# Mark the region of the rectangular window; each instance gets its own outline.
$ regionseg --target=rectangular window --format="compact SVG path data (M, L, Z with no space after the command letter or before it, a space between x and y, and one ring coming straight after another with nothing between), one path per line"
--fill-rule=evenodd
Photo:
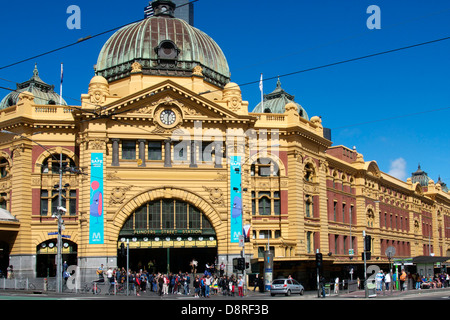
M161 202L163 203L162 210L162 228L165 229L173 229L174 227L174 201L170 201L164 200Z
M161 219L161 214L160 209L161 211L160 201L158 201L149 204L149 229L160 229L161 227L160 223Z
M252 201L251 199L252 203L252 215L256 215L256 198L255 200L256 195L255 191L252 191L251 193Z
M132 140L134 141L122 141L122 159L127 160L136 160L136 141Z
M341 222L345 223L345 213L346 205L344 202L342 205L342 217L343 221Z
M334 217L334 221L337 221L337 203L336 201L332 204L334 205L333 210Z
M202 142L201 149L201 153L200 157L199 157L201 161L206 162L212 162L212 155L214 151L214 143L208 142Z
M192 229L200 229L201 217L200 211L192 206L189 206L189 228Z
M179 229L187 229L187 203L177 201L176 204L176 228Z
M162 142L158 141L150 141L148 144L148 160L162 160Z
M187 142L182 141L174 145L174 151L173 158L174 156L174 161L187 161L188 150L188 146Z
M281 213L280 196L280 192L277 191L273 193L273 199L274 211L274 215L280 215Z
M47 190L41 190L41 206L40 211L42 216L47 216L48 214L48 197L49 195Z
M77 191L75 190L70 190L69 196L70 194L69 201L69 213L72 217L73 216L77 214L76 209L77 195Z
M136 210L135 213L135 229L147 229L147 206L143 206Z

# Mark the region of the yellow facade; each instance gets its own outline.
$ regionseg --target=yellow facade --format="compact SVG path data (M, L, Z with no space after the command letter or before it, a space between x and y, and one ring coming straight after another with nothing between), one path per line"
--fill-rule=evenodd
M56 221L52 216L53 186L59 185L59 173L50 171L49 161L56 163L61 153L83 172L64 172L62 182L65 189L64 206L77 208L63 216L65 228L63 234L70 237L66 252L76 250L76 261L85 279L89 279L100 264L116 267L124 225L137 210L155 201L174 200L200 211L214 229L214 239L207 245L208 238L200 246L216 248L217 263L224 261L231 274L232 259L240 256L242 248L231 240L231 223L230 156L240 156L242 169L242 224L250 226L250 242L245 243L246 260L263 265L263 251L269 246L274 252L275 272L298 272L301 278L307 278L306 272L314 269L315 252L324 252L325 267L339 273L345 265L362 265L363 231L373 236L372 263L387 263L386 248L393 245L397 250L397 258L425 255L448 256L450 252L450 194L431 180L426 188L417 183L400 181L379 170L375 161L365 161L362 155L343 146L335 146L325 137L321 117L312 117L308 120L300 116L296 105L288 102L283 113L250 113L238 85L230 82L222 88L205 79L202 68L194 67L190 76L152 75L144 73L142 64L135 62L129 75L113 81L97 76L93 77L80 106L67 106L36 104L30 92L21 93L18 103L0 111L0 151L6 167L5 173L0 180L5 208L18 220L0 222L0 241L8 245L10 262L20 274L36 276L39 269L37 255L44 252L55 253L54 249L44 245L55 239ZM102 244L90 244L91 202L91 154L103 154L103 206L104 240ZM177 248L177 241L156 241L153 234L148 233L152 246ZM149 159L149 141L161 143L157 160ZM126 148L124 141L135 141L135 158L124 155ZM164 110L173 110L174 122L170 123L162 114ZM142 234L136 233L139 244L132 241L129 247L144 245ZM206 159L201 145L212 145ZM177 146L185 142L182 158ZM190 245L186 242L181 247L188 251ZM354 249L354 255L349 254L349 249ZM47 214L42 208L48 205Z

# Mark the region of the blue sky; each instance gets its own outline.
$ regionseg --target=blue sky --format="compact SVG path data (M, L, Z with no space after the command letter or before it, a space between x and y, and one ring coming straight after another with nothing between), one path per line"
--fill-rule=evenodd
M233 81L241 85L244 100L250 101L250 110L260 102L259 80L261 72L268 81L264 81L264 93L273 92L279 75L283 88L305 108L309 116L321 115L324 126L332 129L333 144L356 148L368 160L375 160L382 171L390 173L404 181L416 170L419 163L435 182L439 177L450 185L450 154L449 131L450 107L450 40L318 70L286 76L290 73L358 57L442 38L450 36L450 3L446 0L369 0L290 0L282 1L200 0L195 3L195 26L209 35L219 44L227 57ZM36 61L43 80L59 88L60 62L64 63L65 78L63 96L69 104L79 105L80 95L87 92L89 82L94 74L94 66L102 46L113 33L109 33L57 52L6 68L10 64L74 42L81 38L99 33L143 18L143 9L149 2L144 0L120 1L52 0L44 1L3 2L0 14L0 38L2 45L0 52L0 86L14 88L16 84L6 81L21 82L30 78ZM81 10L81 30L68 30L66 23L70 15L66 12L69 5L77 5ZM377 5L381 10L381 29L369 30L366 23L370 16L366 9L371 5ZM1 98L7 94L7 90L0 90Z

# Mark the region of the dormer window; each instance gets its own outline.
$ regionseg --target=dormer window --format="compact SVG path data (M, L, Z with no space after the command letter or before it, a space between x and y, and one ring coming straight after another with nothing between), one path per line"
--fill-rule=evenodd
M177 60L179 55L180 51L175 44L175 43L169 40L165 40L160 43L158 47L155 48L155 51L158 57L158 60Z

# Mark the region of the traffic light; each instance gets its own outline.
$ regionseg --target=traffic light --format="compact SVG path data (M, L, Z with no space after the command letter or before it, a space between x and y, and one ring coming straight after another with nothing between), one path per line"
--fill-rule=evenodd
M239 258L234 258L233 261L233 265L234 269L239 270L245 270L246 265L245 258L241 258L243 257Z
M120 252L121 256L126 256L125 246L123 242L122 242L120 246Z
M238 258L237 265L237 269L240 270L245 270L245 258Z
M321 268L322 266L322 253L316 253L316 266L317 268Z
M365 250L366 252L370 252L371 250L371 236L367 235L366 235L364 239L365 243Z

